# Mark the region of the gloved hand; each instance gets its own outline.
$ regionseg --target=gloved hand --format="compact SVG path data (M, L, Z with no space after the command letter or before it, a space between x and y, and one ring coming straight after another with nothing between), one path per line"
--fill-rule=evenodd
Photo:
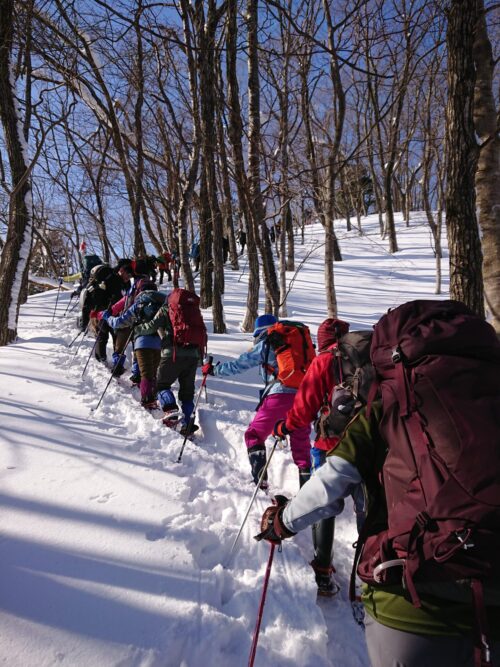
M202 367L202 374L205 375L214 375L214 366L211 359L210 360L205 362Z
M273 544L279 545L282 540L293 536L296 534L288 529L283 523L282 516L284 510L289 501L285 496L277 495L273 500L274 504L266 509L261 520L261 532L253 537L258 541L266 540Z
M292 432L286 427L286 419L282 419L278 420L274 426L272 433L273 437L283 440Z
M101 319L107 322L110 317L112 316L112 312L111 308L109 308L101 312Z

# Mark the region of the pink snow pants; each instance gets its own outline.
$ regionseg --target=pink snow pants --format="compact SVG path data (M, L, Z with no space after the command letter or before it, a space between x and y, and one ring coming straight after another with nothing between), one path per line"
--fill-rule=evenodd
M249 426L245 433L245 441L247 448L257 445L263 445L266 439L272 432L274 426L277 421L285 418L288 411L292 406L295 398L295 393L276 393L266 397ZM310 426L295 430L290 436L290 442L293 460L297 467L309 469L311 464L310 447Z

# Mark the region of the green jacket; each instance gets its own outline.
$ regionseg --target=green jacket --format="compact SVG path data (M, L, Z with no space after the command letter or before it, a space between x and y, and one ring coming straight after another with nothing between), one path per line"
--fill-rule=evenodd
M321 518L339 514L343 507L343 499L348 494L349 484L362 481L365 487L371 526L370 533L375 534L387 527L387 510L380 476L387 452L387 445L380 434L379 425L382 409L381 401L372 405L370 418L363 409L352 422L336 448L329 453L327 461L303 487L286 508L283 517L286 527L295 532ZM475 614L471 603L457 602L447 598L449 585L442 582L434 586L440 590L439 597L421 593L422 608L417 608L404 597L402 586L374 586L364 585L362 599L367 613L384 625L407 632L434 635L459 635L472 632L475 622ZM487 610L492 640L500 640L500 606L488 606ZM493 593L500 603L500 591L488 589ZM318 498L322 498L322 506L318 507Z

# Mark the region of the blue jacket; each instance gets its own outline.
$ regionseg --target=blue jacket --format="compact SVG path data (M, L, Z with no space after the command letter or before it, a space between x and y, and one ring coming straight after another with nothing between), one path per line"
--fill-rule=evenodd
M248 369L260 366L260 374L262 378L267 385L274 381L274 374L269 370L267 372L264 366L265 362L265 343L267 336L267 331L264 331L256 340L252 349L239 356L236 360L224 362L214 366L214 376L221 377L226 377L238 374ZM296 393L297 389L283 386L279 381L275 381L266 394L269 395L280 393ZM267 364L276 374L278 369L276 357L272 349L269 349L269 355L267 360Z
M131 306L119 316L115 317L111 316L107 318L107 322L110 327L114 329L127 328L131 328L140 321L138 310L139 310L139 304L135 303ZM133 338L134 342L134 349L161 349L161 339L157 333L145 335L134 332Z

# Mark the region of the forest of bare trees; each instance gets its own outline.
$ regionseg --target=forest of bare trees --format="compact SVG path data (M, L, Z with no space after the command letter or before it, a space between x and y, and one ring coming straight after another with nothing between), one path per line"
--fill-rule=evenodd
M500 217L499 80L496 67L500 5L491 0L307 0L298 3L291 0L177 0L151 3L143 0L0 0L0 346L15 340L19 306L27 292L29 271L56 277L80 271L80 243L111 263L124 256L158 255L164 248L178 253L185 286L195 286L188 255L192 240L200 240L200 293L203 308L213 308L214 333L225 333L223 300L225 271L241 269L235 240L240 229L246 231L248 294L243 328L250 331L263 293L266 311L286 317L287 271L295 271L294 244L301 242L300 229L311 220L320 222L325 232L324 267L328 315L336 315L335 263L342 260L342 249L335 234L333 219L345 218L347 228L363 233L363 215L378 213L381 237L389 253L399 252L394 212L400 212L409 226L413 210L425 211L436 258L436 293L441 291L441 235L447 232L450 256L450 294L489 318L500 333ZM229 239L229 264L223 265L222 237ZM274 224L282 230L273 245L270 230Z

